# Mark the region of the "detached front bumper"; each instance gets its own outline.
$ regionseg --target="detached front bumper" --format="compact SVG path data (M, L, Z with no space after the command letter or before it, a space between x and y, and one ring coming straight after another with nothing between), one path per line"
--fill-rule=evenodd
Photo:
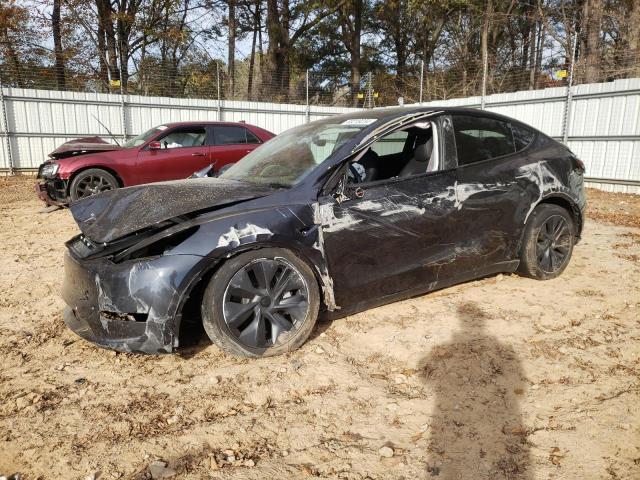
M55 178L53 179L40 179L40 182L35 184L35 192L39 199L50 205L63 206L69 203L69 200L67 194L67 181L61 179Z
M65 309L64 320L68 327L81 337L102 347L125 352L158 353L171 353L179 344L178 334L181 308L188 295L191 285L199 278L197 274L206 260L201 257L186 255L164 256L116 264L105 258L84 261L74 258L68 251L65 256L65 272L62 295L69 308Z

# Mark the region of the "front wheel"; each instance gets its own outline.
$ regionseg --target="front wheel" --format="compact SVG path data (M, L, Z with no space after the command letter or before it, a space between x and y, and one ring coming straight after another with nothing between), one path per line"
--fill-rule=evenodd
M289 250L266 248L243 253L224 263L214 275L204 293L202 308L203 326L210 339L220 348L231 354L250 357L272 356L294 350L303 344L311 333L317 319L320 300L318 285L310 267Z
M519 272L527 276L542 280L552 279L558 276L564 271L570 260L575 240L575 223L567 210L557 205L551 204L541 204L536 207L531 214L526 226L521 250Z
M105 191L116 189L119 185L117 179L110 173L104 170L95 168L91 168L80 172L73 179L69 188L69 193L72 201L76 201Z

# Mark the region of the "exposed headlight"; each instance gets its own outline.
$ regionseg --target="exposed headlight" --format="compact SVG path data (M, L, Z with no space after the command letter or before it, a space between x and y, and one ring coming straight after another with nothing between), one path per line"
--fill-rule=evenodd
M114 255L113 260L116 264L123 261L164 255L168 251L185 241L195 233L200 227L196 225L177 231L171 232L172 228L167 229L150 236Z
M57 173L59 169L59 164L55 163L48 163L43 166L40 171L40 176L44 178L49 178L54 177Z

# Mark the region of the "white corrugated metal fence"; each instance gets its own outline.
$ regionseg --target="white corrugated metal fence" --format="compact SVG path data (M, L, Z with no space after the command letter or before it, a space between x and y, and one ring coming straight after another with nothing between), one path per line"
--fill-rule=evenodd
M108 138L107 131L97 122L96 117L118 138L134 136L156 125L178 121L203 120L244 121L278 133L305 122L354 110L346 107L310 106L253 102L186 99L109 94L66 92L5 88L3 92L4 115L0 117L0 134L4 140L0 153L0 171L34 169L60 144L74 138L97 135ZM593 186L609 190L640 193L640 79L625 79L612 82L574 86L567 128L568 145L585 163ZM563 135L563 117L567 99L567 88L557 88L490 95L486 97L486 109L521 120L560 140ZM431 102L424 105L481 107L480 96Z
M4 88L4 99L8 129L0 122L0 135L9 139L11 150L11 164L6 144L0 150L0 170L8 171L12 167L17 170L35 169L47 158L47 154L63 143L78 137L97 136L109 139L108 133L98 120L118 139L130 138L154 126L171 122L207 120L212 121L243 121L262 127L276 134L300 124L329 116L354 110L350 108L322 106L312 106L298 105L235 101L223 101L218 104L217 100L183 99L110 94L66 92L10 88Z
M586 176L591 180L588 185L607 190L634 193L640 193L640 79L626 79L603 83L578 85L573 87L571 106L567 127L568 146L585 164L587 169ZM559 140L563 137L563 117L567 94L565 86L549 89L490 95L486 97L486 109L520 120ZM426 103L422 105L480 107L481 101L479 96Z

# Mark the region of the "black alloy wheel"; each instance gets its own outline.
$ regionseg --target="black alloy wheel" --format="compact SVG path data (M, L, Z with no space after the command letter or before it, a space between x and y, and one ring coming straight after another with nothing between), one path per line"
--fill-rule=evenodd
M101 169L88 169L77 174L72 181L69 189L71 198L74 201L100 193L118 188L118 183L115 177L110 173Z
M309 336L317 319L321 298L317 280L311 267L290 250L275 248L263 248L242 253L223 263L213 275L203 295L202 312L203 327L212 341L226 352L236 355L255 357L276 355L294 350L303 344Z
M565 218L559 215L555 215L548 218L543 224L539 231L536 248L536 256L538 263L540 269L547 273L553 273L563 266L570 252L571 244L571 232L568 224Z
M300 273L291 265L282 258L271 259L263 258L256 260L241 268L231 279L225 292L223 312L225 321L234 335L240 343L251 347L266 348L274 345L281 334L290 330L305 319L309 310L308 289Z
M520 255L520 262L518 270L522 275L541 280L547 280L559 276L569 264L576 238L574 218L569 210L558 205L544 203L535 207L528 220L524 231Z

